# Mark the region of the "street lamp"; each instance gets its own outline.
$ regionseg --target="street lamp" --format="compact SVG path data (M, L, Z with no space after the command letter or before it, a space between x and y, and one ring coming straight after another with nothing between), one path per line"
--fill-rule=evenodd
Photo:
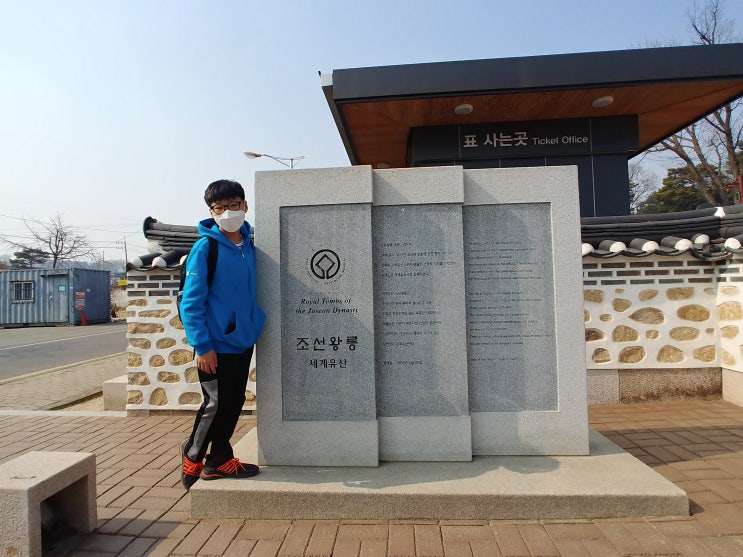
M251 159L255 159L261 157L267 157L276 161L283 165L293 169L296 162L301 160L305 158L304 156L290 157L278 157L268 154L263 154L247 151L243 153L247 157Z

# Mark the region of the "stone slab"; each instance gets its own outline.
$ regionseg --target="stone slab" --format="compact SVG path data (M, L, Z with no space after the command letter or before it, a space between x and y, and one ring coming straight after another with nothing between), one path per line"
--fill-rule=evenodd
M375 397L373 303L371 229L371 206L367 204L330 205L282 207L280 211L281 233L280 274L281 278L282 396L282 420L287 421L372 421L376 419Z
M192 518L306 519L310 520L333 519L477 519L559 519L638 516L688 516L689 502L684 491L598 433L590 431L590 456L539 457L531 456L509 457L493 456L475 457L472 462L446 463L384 462L377 468L268 466L252 479L198 482L190 489ZM247 461L255 460L256 452L256 437L254 430L235 446L236 455Z
M471 444L471 422L469 416L409 416L405 417L379 417L380 461L472 461Z
M469 416L467 358L464 283L462 225L463 180L461 166L440 168L379 170L373 172L374 204L372 215L372 233L374 252L374 296L377 405L380 437L380 460L465 461L471 459L471 427Z
M44 505L45 522L61 519L76 532L85 533L93 531L97 523L95 454L90 453L32 451L0 464L0 550L3 555L13 555L21 557L42 555L42 501Z
M126 410L127 398L128 375L125 374L103 382L103 406L104 410L117 411L122 411Z
M374 293L376 346L377 412L380 417L411 416L460 416L468 414L467 363L466 329L461 224L461 206L454 204L388 206L375 208L373 222L375 252Z
M373 466L378 462L378 427L374 410L375 401L373 371L373 315L371 309L371 283L368 289L361 288L359 280L371 279L371 233L372 171L370 167L256 172L256 257L258 302L267 314L265 327L256 348L256 364L260 377L256 384L258 431L260 450L257 460L260 464ZM320 400L333 372L346 374L340 391L325 390L326 404L322 408L308 409L316 414L304 414L300 405L303 380L310 381L311 375L284 377L290 367L285 359L299 356L299 348L305 347L297 337L302 338L313 348L318 338L317 350L303 351L303 367L327 375L321 385L310 385L308 392L316 401ZM304 297L323 306L323 298L342 300L325 305L331 308L358 309L358 313L341 315L351 318L351 325L320 332L302 328L313 324L309 314L296 313ZM305 229L297 247L287 235L282 238L281 219L294 218L309 226L312 219L304 219L311 210L328 219L315 219L314 227ZM361 409L345 406L333 413L333 396L344 406L343 395L353 392L351 381L362 380L366 398ZM326 264L331 260L317 256L324 250L335 252L340 267L349 262L355 263L338 273ZM352 223L334 219L335 210L364 218L365 226L357 219ZM330 346L331 337L343 337L343 357ZM370 302L362 305L357 298L362 290L367 290ZM337 234L339 225L343 231L353 227L354 235ZM355 346L346 342L349 336L357 336ZM362 355L370 362L354 364ZM324 336L325 351L318 350ZM300 246L305 253L291 251ZM349 279L358 282L352 285L344 283ZM338 359L347 360L341 369ZM367 260L368 269L359 268ZM290 323L291 315L298 318Z
M743 372L722 368L722 392L724 400L726 400L736 405L743 406Z
M553 268L560 262L553 260L550 203L515 203L511 204L467 206L464 210L467 289L468 352L471 390L470 397L471 412L493 412L556 411L558 394L558 369L555 331L562 324L555 321L555 285Z
M581 254L574 247L580 243L580 224L576 167L565 167L465 170L463 215L467 296L469 386L473 449L474 455L587 455L589 450L583 306L575 301L583 298Z
M425 167L377 170L373 171L373 182L374 188L373 201L375 206L417 204L463 203L463 169L459 166L438 166L436 167Z

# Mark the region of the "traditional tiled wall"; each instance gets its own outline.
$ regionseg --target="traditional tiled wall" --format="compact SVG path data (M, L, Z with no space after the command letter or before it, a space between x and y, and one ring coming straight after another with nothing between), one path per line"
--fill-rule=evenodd
M743 304L743 259L714 262L701 261L688 254L678 256L637 258L619 256L608 259L584 259L583 270L586 349L586 366L590 370L618 369L627 384L633 375L638 382L641 373L646 382L651 374L667 384L674 379L668 370L676 370L675 377L685 374L684 381L693 394L695 388L701 392L710 391L710 370L714 370L720 378L720 367L739 372L743 371ZM694 386L694 377L703 382Z
M130 271L128 275L127 333L128 343L128 364L127 411L150 411L197 410L202 400L197 370L193 357L193 350L188 344L178 314L175 302L178 287L179 271ZM251 369L250 379L246 393L246 408L252 408L255 403L255 369Z
M738 325L743 325L743 307L740 302L743 285L742 261L710 263L698 260L688 255L640 259L621 257L603 260L592 259L584 261L584 309L588 368L616 367L627 368L699 367L723 365L743 371L743 354L739 346L743 342Z
M701 393L714 390L722 369L741 380L743 372L743 258L708 263L685 254L671 257L654 256L643 258L616 257L608 259L584 258L583 269L586 364L589 374L589 386L592 376L602 382L599 388L633 391L658 389L651 381L668 385L678 380L680 388L694 390L695 380ZM130 271L128 278L128 410L196 410L202 401L195 364L175 307L179 271ZM245 407L255 405L255 369L251 369ZM622 396L610 394L603 400L620 402Z

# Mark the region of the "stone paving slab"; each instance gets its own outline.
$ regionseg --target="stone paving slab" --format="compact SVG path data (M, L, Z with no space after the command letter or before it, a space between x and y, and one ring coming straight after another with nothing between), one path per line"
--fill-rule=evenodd
M509 456L476 457L470 462L384 462L378 467L265 466L257 477L247 479L199 482L191 488L191 511L194 518L339 519L343 518L396 519L402 518L485 519L566 518L640 516L688 516L689 504L685 491L593 430L590 436L590 456ZM257 438L254 429L234 447L236 455L244 461L257 462Z
M413 519L409 520L263 520L191 519L190 496L180 487L177 444L191 430L192 416L113 417L108 414L82 415L66 412L27 412L21 415L0 411L0 462L32 450L80 451L96 453L98 522L96 532L68 539L49 554L54 557L91 556L101 557L192 555L296 557L414 557L583 556L600 557L626 555L699 557L743 554L743 435L743 408L719 400L590 407L589 414L592 427L624 447L688 493L692 515L685 517L657 518L482 520ZM255 426L255 418L243 418L239 422L234 441L240 439ZM653 454L653 447L666 447L667 452Z

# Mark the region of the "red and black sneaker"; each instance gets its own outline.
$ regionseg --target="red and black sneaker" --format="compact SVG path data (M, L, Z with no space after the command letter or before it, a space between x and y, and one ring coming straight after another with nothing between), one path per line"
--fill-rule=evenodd
M189 440L187 439L180 443L180 453L182 460L182 468L181 483L187 491L191 489L190 488L199 478L204 466L201 462L195 462L189 459L185 452L185 448Z
M243 463L237 458L233 458L216 468L207 465L203 467L200 477L205 480L213 480L223 478L229 478L238 479L252 477L259 473L260 469L257 465L247 463Z

